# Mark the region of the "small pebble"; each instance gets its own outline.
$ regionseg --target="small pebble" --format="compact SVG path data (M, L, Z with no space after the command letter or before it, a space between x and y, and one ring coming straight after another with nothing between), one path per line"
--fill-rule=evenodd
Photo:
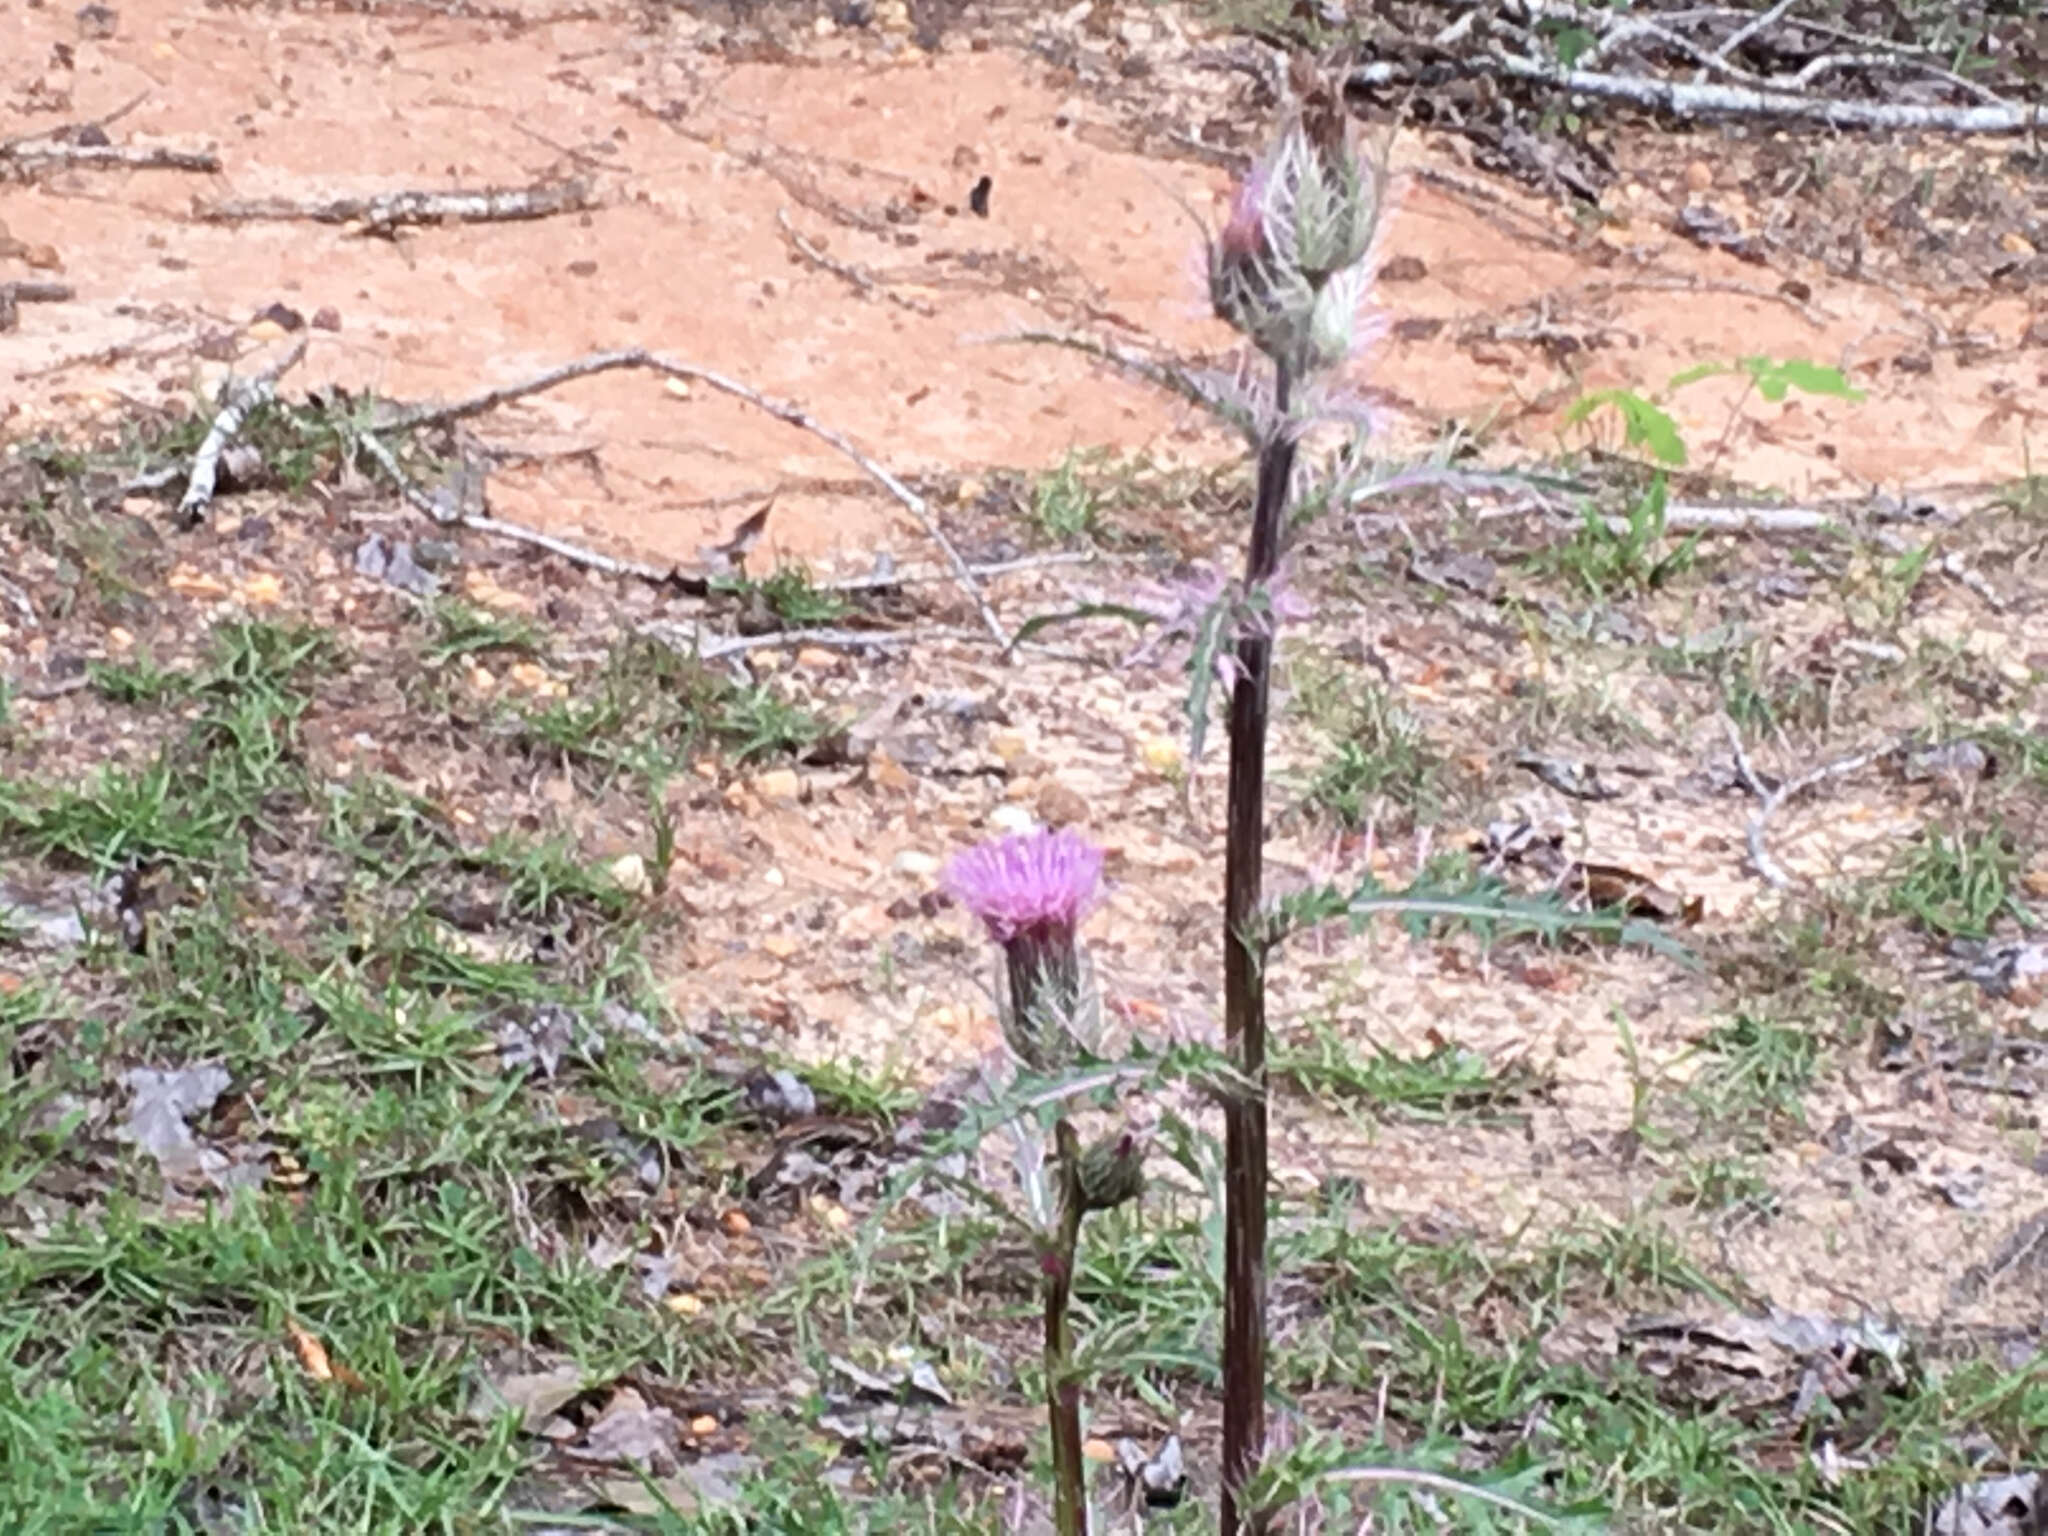
M802 792L802 780L794 769L782 767L769 770L759 775L753 782L753 791L765 801L788 801L798 799Z
M639 853L628 853L616 859L608 867L608 873L614 883L622 890L634 895L644 895L652 888L644 860Z
M1005 835L1021 835L1030 832L1036 824L1035 818L1029 809L1013 803L998 805L989 815L988 821L991 828Z

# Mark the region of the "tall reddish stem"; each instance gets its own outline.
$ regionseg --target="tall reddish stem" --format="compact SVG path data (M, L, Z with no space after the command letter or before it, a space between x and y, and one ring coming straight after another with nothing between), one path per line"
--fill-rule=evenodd
M1048 1416L1053 1458L1057 1536L1088 1536L1088 1510L1080 1410L1080 1383L1073 1373L1072 1335L1068 1318L1083 1207L1078 1178L1079 1142L1070 1122L1061 1117L1056 1126L1060 1198L1058 1234L1043 1244L1041 1255L1044 1314L1044 1362Z
M1230 1053L1252 1090L1226 1099L1226 1213L1222 1531L1228 1536L1267 1528L1262 1511L1244 1508L1243 1487L1258 1469L1264 1443L1267 1154L1267 1116L1264 1082L1266 1035L1261 951L1254 936L1262 899L1265 756L1273 643L1271 624L1247 623L1237 639L1238 674L1231 698L1226 867L1225 1018ZM1261 450L1246 574L1247 592L1268 584L1277 567L1296 441L1287 424L1291 379L1285 363L1276 366L1274 431Z

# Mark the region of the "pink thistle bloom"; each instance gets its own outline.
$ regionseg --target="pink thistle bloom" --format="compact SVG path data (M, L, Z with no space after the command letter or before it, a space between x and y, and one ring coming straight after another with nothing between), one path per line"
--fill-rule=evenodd
M946 871L945 888L985 924L992 939L1006 946L1020 937L1044 939L1063 933L1071 944L1073 932L1098 899L1104 852L1069 829L1013 836L973 848L955 857Z
M1073 1060L1079 1043L1074 1030L1085 1023L1091 999L1076 932L1080 921L1099 899L1104 851L1075 832L1043 830L977 846L953 858L945 874L944 885L981 922L1004 953L1008 992L1002 1012L1005 1037L1018 1056L1033 1069L1050 1070Z

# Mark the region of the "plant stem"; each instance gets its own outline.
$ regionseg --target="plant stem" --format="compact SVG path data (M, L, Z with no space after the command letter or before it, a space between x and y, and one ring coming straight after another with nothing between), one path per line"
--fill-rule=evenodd
M1064 1116L1056 1123L1056 1146L1059 1170L1059 1226L1057 1236L1047 1240L1041 1250L1044 1302L1044 1367L1046 1400L1053 1460L1057 1536L1087 1536L1087 1507L1080 1415L1080 1384L1072 1372L1072 1338L1067 1319L1083 1212L1078 1180L1080 1152L1077 1135Z
M1273 638L1271 623L1247 625L1237 640L1238 677L1231 698L1226 870L1225 1029L1235 1065L1253 1087L1226 1100L1226 1200L1222 1532L1264 1531L1264 1513L1240 1508L1240 1492L1257 1470L1264 1443L1267 1124L1264 1078L1266 1046L1261 943L1257 936L1262 893L1265 754ZM1276 570L1296 444L1286 420L1291 384L1289 368L1276 364L1274 429L1261 449L1246 578L1247 592L1270 581Z

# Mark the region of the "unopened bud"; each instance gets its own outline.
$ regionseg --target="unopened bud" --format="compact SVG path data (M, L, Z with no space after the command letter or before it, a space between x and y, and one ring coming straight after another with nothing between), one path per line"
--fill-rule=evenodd
M1365 293L1361 266L1372 246L1386 193L1385 165L1359 153L1344 129L1340 104L1291 124L1243 180L1234 197L1229 221L1209 248L1209 283L1213 312L1248 336L1267 355L1303 370L1325 367L1345 357L1352 337L1351 314Z
M1083 1212L1105 1211L1140 1198L1144 1188L1144 1147L1135 1134L1123 1132L1100 1139L1081 1152L1076 1174Z

